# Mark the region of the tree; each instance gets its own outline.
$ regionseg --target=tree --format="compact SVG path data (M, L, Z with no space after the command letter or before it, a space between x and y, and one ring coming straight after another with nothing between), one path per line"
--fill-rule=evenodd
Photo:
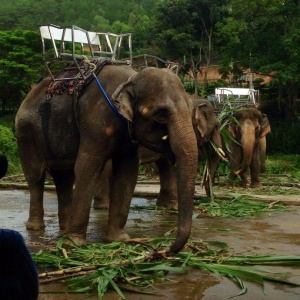
M41 53L42 53L40 37L38 31L16 30L14 31L0 31L0 100L2 112L4 114L6 110L16 109L25 96L31 88L31 85L38 80L40 76L42 76L45 70L42 60Z
M200 72L200 65L204 66L204 88L206 85L206 81L208 70L212 60L216 53L214 49L214 38L215 26L217 22L222 16L224 4L228 1L224 0L169 0L161 3L158 8L156 30L159 30L156 41L163 53L168 55L168 58L175 60L181 60L186 57L190 68L194 73L195 82L197 82L195 73ZM197 92L197 86L195 85L195 92Z
M129 30L132 34L133 40L133 51L138 54L147 53L149 48L151 45L153 36L152 35L154 23L150 17L146 15L145 11L142 6L137 5L130 14L128 22Z
M48 23L54 23L59 22L61 15L58 13L61 11L59 5L58 1L54 0L41 1L27 0L1 0L0 25L0 30L12 30L16 29L29 30L35 30L39 27L37 26Z
M285 111L285 120L291 120L296 118L296 101L299 90L300 76L300 14L300 6L298 1L292 0L250 0L246 2L242 0L231 0L228 10L229 15L224 21L218 24L218 32L221 44L220 48L223 59L223 64L228 66L229 62L233 61L243 68L247 68L251 67L252 71L266 75L272 75L279 83L278 99L279 103L283 103Z

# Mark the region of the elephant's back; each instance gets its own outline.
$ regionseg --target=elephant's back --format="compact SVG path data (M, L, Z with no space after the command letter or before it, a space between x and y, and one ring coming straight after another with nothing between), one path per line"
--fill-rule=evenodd
M67 94L57 95L47 100L46 89L50 81L46 79L32 89L23 102L18 111L16 117L16 132L18 140L30 139L34 142L41 145L41 151L47 152L52 158L74 157L77 155L78 141L78 130L76 124L75 114L76 106L73 97Z

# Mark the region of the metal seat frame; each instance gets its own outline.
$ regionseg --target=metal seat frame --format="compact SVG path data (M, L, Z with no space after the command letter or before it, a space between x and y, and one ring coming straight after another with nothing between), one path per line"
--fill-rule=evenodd
M52 61L61 62L68 66L72 62L76 65L73 67L78 69L78 78L85 78L81 67L78 63L86 57L91 60L99 60L110 59L117 64L131 64L132 60L132 46L131 33L119 34L87 31L75 25L62 27L51 24L39 26L42 42L44 62L49 73L53 80L71 80L75 78L62 78L56 79L50 68ZM129 58L122 60L118 60L122 44L127 37L128 43ZM47 41L51 41L50 47L47 47Z

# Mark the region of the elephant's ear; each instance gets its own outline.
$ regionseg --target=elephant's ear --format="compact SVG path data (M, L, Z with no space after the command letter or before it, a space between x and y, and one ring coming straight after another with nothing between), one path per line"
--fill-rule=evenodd
M197 106L195 112L195 119L197 123L197 128L200 133L202 138L204 137L207 131L207 121L208 123L207 116L208 118L206 110L207 105L206 103L202 103Z
M269 121L266 114L263 114L261 129L260 134L260 138L264 137L269 133L271 132L271 129Z
M234 138L238 137L237 136L235 130L235 125L231 123L230 122L228 129L228 130L233 137Z
M128 120L132 122L133 118L133 110L132 101L131 101L133 93L132 88L132 77L130 77L127 81L121 84L115 91L112 96L111 100L120 114Z

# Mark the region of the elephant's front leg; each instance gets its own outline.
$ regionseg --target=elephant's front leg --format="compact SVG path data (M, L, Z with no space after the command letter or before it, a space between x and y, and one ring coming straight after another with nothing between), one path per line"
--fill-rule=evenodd
M212 196L212 187L214 184L215 180L216 172L220 159L220 158L217 152L213 150L213 152L212 153L208 152L210 151L209 146L207 146L208 159L209 159L208 163L209 173L206 177L204 181L204 186L206 193L207 196L210 197Z
M156 204L157 206L161 206L176 210L178 209L178 205L177 184L176 171L174 166L171 166L167 159L165 157L161 157L156 163L159 171L160 181L160 190Z
M230 151L228 155L229 157L229 170L230 168L229 180L230 184L234 184L238 178L238 176L236 173L241 167L243 160L243 154L242 147L233 142L230 142ZM242 183L242 184L245 188L249 185L247 177L244 173L240 176Z
M99 179L96 184L96 188L95 190L93 207L96 209L108 209L110 200L109 195L111 182L112 170L112 163L110 159L106 164L102 173Z
M59 223L60 229L65 230L67 227L71 211L72 205L72 199L73 187L75 178L73 169L67 170L59 170L51 169L51 173L56 187L58 202L58 211Z
M251 180L250 187L253 188L257 188L262 186L261 182L259 178L260 168L260 158L259 143L257 142L254 147L253 152L252 158L250 166L250 172Z
M105 239L107 242L113 241L127 240L129 236L124 230L127 220L129 212L130 206L131 201L136 184L137 180L138 172L138 158L137 151L133 150L129 155L122 156L122 158L117 158L113 159L112 172L112 177L110 195L109 217L108 220L108 230Z
M89 219L91 204L95 189L95 185L104 166L104 161L103 156L91 153L84 152L80 152L78 155L75 167L75 185L73 193L73 198L71 214L69 220L65 236L73 240L76 244L81 245L86 243L86 236Z

